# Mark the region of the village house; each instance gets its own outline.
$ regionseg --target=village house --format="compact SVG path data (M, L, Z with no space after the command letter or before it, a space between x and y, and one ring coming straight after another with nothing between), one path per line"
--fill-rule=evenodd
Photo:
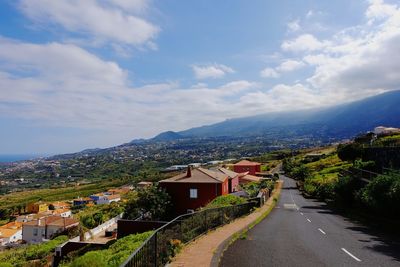
M256 175L261 172L261 163L253 162L247 160L243 160L233 165L234 171L238 173L244 173L248 172L248 174L252 175Z
M176 214L183 214L197 209L206 205L215 198L222 195L225 195L229 193L229 176L219 171L214 171L202 168L198 168L192 169L188 167L186 172L175 176L171 178L159 181L159 185L170 195Z
M97 205L104 204L109 204L113 202L118 202L122 199L121 198L119 194L113 195L100 193L100 194L91 195L90 197Z
M247 172L243 173L240 173L239 176L239 184L244 184L252 182L257 182L261 181L262 178L257 176L252 175Z
M84 198L78 198L73 200L73 206L80 206L85 205L92 204L94 203L93 199L89 198L90 197L86 197Z
M47 211L49 207L48 204L41 202L38 202L34 203L29 203L26 207L27 214L28 213L38 213Z
M237 173L225 168L219 167L217 170L227 175L228 175L229 180L228 185L228 190L230 194L239 190L239 173Z
M4 246L13 243L17 242L21 240L22 240L22 223L16 222L10 222L5 225L1 226L0 227L0 246Z
M138 183L137 186L139 188L144 188L152 186L153 184L152 182L142 181Z
M22 239L28 243L38 243L52 238L56 234L64 231L68 229L79 225L79 221L75 219L71 218L66 218L59 216L50 216L44 218L38 219L23 223L22 228Z

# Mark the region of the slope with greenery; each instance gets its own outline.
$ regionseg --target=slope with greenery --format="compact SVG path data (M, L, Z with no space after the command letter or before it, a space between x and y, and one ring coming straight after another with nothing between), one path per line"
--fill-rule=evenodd
M63 262L60 266L63 267L107 267L120 266L136 249L140 247L145 240L150 237L153 231L149 231L144 233L131 235L122 238L107 246L107 248L98 250L90 251L82 255L74 255Z
M55 247L67 241L69 237L65 236L59 236L52 240L40 244L26 245L22 247L18 248L13 248L0 252L0 267L10 267L14 266L18 267L39 266L47 266L51 261L51 256L53 255Z
M310 159L304 152L294 157L285 159L283 167L288 175L298 180L299 185L307 195L318 198L331 201L338 207L345 210L351 210L364 213L369 215L374 214L393 219L400 219L400 172L393 163L398 161L400 151L399 147L394 146L393 140L398 140L400 135L380 136L377 138L370 134L358 137L351 143L339 145L336 151L318 158ZM378 146L379 150L375 150Z

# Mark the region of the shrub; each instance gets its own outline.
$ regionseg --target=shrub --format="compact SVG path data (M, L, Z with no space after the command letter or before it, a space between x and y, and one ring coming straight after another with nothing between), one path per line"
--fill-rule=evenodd
M400 174L394 173L389 173L391 174L380 175L376 177L362 190L361 194L361 198L362 202L375 211L386 215L390 217L400 217Z
M147 188L139 190L137 195L129 199L126 205L125 218L130 219L134 219L140 215L142 215L145 219L154 220L158 220L162 219L166 217L171 208L171 204L170 197L165 190L156 186L152 186Z
M224 195L216 198L205 207L210 208L214 208L227 206L234 205L242 204L246 202L247 201L243 198L233 195Z
M65 263L61 266L68 267L86 267L88 266L93 267L114 266L116 267L121 265L136 249L140 247L145 240L154 232L152 231L139 234L129 235L125 237L118 240L112 244L106 249L88 252L81 256L77 257L68 263Z

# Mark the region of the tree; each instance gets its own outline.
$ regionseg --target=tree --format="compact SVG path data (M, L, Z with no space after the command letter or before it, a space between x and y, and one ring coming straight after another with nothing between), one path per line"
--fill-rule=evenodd
M303 181L311 175L310 170L303 164L299 166L294 168L291 172L295 179L297 179Z
M360 144L355 143L351 143L349 144L340 144L337 149L338 155L339 158L343 161L350 161L354 162L357 159L362 157L362 148Z
M156 186L152 186L144 189L139 189L137 196L135 196L129 199L126 205L125 212L125 218L130 219L134 219L141 215L143 219L154 220L159 220L165 217L170 209L171 205L170 196L166 193L164 189L159 188Z

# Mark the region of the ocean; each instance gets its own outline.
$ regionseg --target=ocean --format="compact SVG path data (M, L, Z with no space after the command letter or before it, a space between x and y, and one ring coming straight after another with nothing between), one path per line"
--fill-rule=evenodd
M0 162L6 163L11 162L23 160L27 160L37 158L42 156L39 155L32 155L15 154L11 155L5 154L0 154Z

